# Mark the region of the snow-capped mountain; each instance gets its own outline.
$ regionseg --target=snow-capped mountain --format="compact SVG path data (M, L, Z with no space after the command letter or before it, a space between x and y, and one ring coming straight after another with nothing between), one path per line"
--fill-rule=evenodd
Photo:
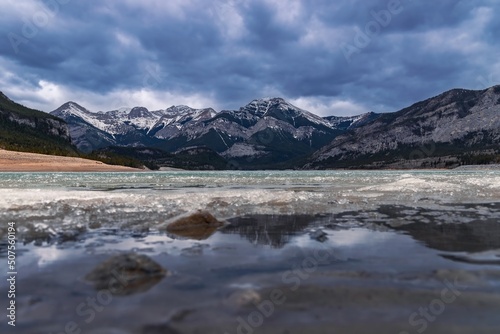
M288 123L295 127L309 125L318 125L328 127L331 125L328 121L316 115L293 105L281 98L265 98L263 99L254 100L244 107L239 110L242 112L246 112L254 116L259 118L272 117Z
M280 98L266 98L252 101L238 110L225 110L218 112L210 108L202 109L194 109L187 106L173 106L166 109L151 111L143 107L114 110L106 112L92 112L74 102L68 102L51 113L68 121L73 141L82 151L89 151L109 146L146 146L160 148L171 153L188 147L205 146L215 151L227 159L239 164L265 164L288 160L311 153L326 144L349 128L354 128L361 119L376 118L373 113L349 118L323 118L295 106Z
M382 166L402 168L401 161L412 161L423 155L422 164L409 167L446 167L453 163L457 164L486 155L498 154L500 150L500 85L486 90L474 91L459 89L452 90L430 99L415 104L398 112L378 114L372 112L352 117L321 117L293 105L281 98L268 98L254 100L237 110L194 109L187 106L175 106L165 109L151 111L143 107L114 110L106 112L92 112L73 102L68 102L51 113L68 122L72 141L81 151L90 151L111 146L150 147L173 153L195 148L203 147L214 153L205 156L217 157L218 165L223 157L232 168L290 168L297 167L312 168L361 167L378 168ZM453 155L455 160L441 159L445 155ZM463 154L474 155L464 159Z
M162 115L148 131L148 134L160 139L168 139L180 133L185 128L192 124L206 121L212 118L217 114L216 111L210 108L202 109L195 109L182 105L180 106L173 106L165 110L158 111Z
M112 135L104 130L101 130L99 127L105 128L101 121L100 121L88 110L73 102L67 102L50 114L65 120L68 125L72 143L80 150L87 153L99 148L107 147L116 144L116 142Z
M74 102L68 102L50 113L56 116L63 118L72 117L78 117L94 127L111 135L119 135L129 131L139 130L148 133L155 129L167 127L174 124L177 126L192 121L204 120L212 117L217 113L212 109L195 109L185 106L173 106L164 110L149 111L148 109L143 107L123 108L106 112L92 112Z
M125 108L104 112L92 112L74 102L68 102L50 113L67 121L70 127L70 131L73 142L80 150L87 152L104 147L116 145L135 146L157 146L162 139L167 139L161 134L168 134L170 130L176 132L189 122L195 122L204 120L214 116L216 112L212 109L195 109L185 106L175 106L162 110L151 111L143 107Z

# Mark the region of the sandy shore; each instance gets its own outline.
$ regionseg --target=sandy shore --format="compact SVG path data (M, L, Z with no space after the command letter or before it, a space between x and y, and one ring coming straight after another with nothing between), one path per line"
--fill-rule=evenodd
M21 152L9 151L0 149L0 172L125 172L142 171L138 169L121 166L116 166L110 165L97 161L79 158L47 155Z

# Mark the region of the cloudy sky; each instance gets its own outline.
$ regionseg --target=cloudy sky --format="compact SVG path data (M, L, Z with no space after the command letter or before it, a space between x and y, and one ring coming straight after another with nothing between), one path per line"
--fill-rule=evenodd
M119 1L47 0L0 0L2 10L0 28L3 40L0 44L0 90L16 101L49 112L70 99L94 111L141 105L153 110L179 104L220 109L236 109L256 98L274 96L284 97L298 106L321 115L350 115L372 110L377 112L394 111L452 88L482 89L500 83L500 0L461 1L455 0L289 0L123 0Z

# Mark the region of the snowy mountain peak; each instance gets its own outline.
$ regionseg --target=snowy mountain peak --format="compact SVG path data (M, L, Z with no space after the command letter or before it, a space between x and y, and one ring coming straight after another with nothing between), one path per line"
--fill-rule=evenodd
M174 106L167 108L164 113L166 117L173 118L171 117L188 118L197 119L201 117L207 119L215 116L218 113L214 109L210 108L200 109L195 109L185 105L180 105Z
M150 118L155 116L146 108L144 107L135 107L133 108L132 108L128 115L129 120L130 119L139 118Z
M91 113L88 110L77 103L72 101L68 101L50 114L53 114L59 116L62 114L73 115L81 117L82 114L87 114Z
M272 97L270 98L263 98L254 100L244 107L240 108L240 112L246 112L259 118L271 117L283 122L285 122L291 125L295 128L298 128L302 126L322 126L328 128L332 128L330 123L321 117L295 106L284 99L279 97Z
M191 112L196 110L188 106L184 105L178 105L176 106L172 106L166 109L168 110L165 111L172 113L178 113Z
M295 114L302 112L302 110L292 105L282 98L276 97L266 97L268 98L257 99L252 101L244 107L240 108L240 111L249 113L258 117L270 116L270 114L283 113L283 112Z
M86 110L87 109L83 107L77 103L72 101L70 101L65 104L70 108L77 108L82 110Z
M277 97L264 97L266 98L256 99L252 100L247 106L254 105L272 104L281 103L286 103L286 102L283 98Z
M286 105L287 101L286 100L280 97L264 97L264 98L253 100L256 101L262 102L275 103L285 103Z

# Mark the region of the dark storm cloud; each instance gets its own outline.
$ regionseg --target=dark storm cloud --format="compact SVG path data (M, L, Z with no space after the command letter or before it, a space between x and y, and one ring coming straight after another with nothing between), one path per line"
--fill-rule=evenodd
M40 96L41 81L53 85L63 92L86 92L98 95L151 89L161 97L164 91L171 96L204 96L219 108L236 108L255 98L278 94L295 101L309 101L311 105L322 104L321 110L312 110L326 114L346 114L349 110L324 110L340 101L347 101L358 109L392 111L454 87L477 88L500 80L500 67L497 63L499 48L499 22L495 19L500 13L500 5L495 1L483 1L351 0L336 1L220 0L207 1L197 0L169 1L151 0L140 2L130 0L90 2L72 0L17 1L7 1L0 27L4 40L0 45L0 66L4 73L0 78L1 90L36 106L53 108L66 101L55 101L55 96ZM111 101L102 109L118 107ZM166 107L178 101L165 101ZM78 101L85 105L93 101Z

